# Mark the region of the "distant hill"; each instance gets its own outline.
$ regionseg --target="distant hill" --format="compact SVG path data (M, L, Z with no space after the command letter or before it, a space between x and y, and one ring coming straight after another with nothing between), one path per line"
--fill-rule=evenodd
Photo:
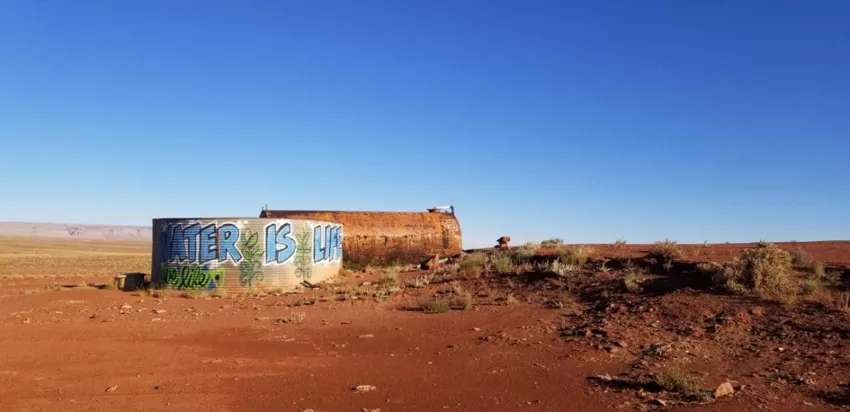
M0 222L0 236L47 237L54 238L79 239L83 240L90 239L115 240L138 241L152 241L152 229L148 226L91 225L37 222Z

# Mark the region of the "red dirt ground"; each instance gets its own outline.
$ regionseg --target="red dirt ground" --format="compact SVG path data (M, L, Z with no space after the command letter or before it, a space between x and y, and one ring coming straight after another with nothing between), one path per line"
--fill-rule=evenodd
M46 288L48 281L28 280L0 283L0 411L386 411L582 411L671 409L713 411L811 411L847 409L850 404L850 313L827 310L816 302L804 299L789 307L752 298L721 294L678 283L661 274L646 281L639 293L620 290L622 274L616 269L603 273L592 270L568 280L530 274L473 277L445 276L425 288L406 288L385 301L367 297L343 301L328 288L302 290L296 294L189 299L172 292L166 298L82 286ZM675 365L710 391L728 379L736 389L735 394L701 403L688 401L647 384L647 374ZM780 245L790 248L800 246L831 269L844 272L843 283L832 287L835 292L847 289L850 242L816 242ZM432 315L408 309L420 301L459 287L474 294L474 307ZM717 244L708 249L684 245L686 261L728 260L750 245ZM648 245L594 245L594 265L604 258L644 256ZM551 309L545 303L568 291L578 297L575 310ZM346 279L354 285L378 280L375 273L356 273ZM304 313L303 323L279 323L295 311ZM415 271L401 274L400 284L426 272ZM374 385L374 391L359 392L352 389L359 385ZM354 290L372 294L374 283ZM298 306L311 296L318 298L314 304Z

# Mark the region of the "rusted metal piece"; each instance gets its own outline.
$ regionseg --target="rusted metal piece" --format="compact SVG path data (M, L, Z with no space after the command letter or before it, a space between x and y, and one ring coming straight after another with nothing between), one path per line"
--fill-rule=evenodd
M394 263L419 265L424 261L436 255L447 257L461 255L462 237L459 222L451 206L451 213L440 211L444 208L432 208L425 212L342 211L269 210L265 207L259 215L264 218L307 219L337 222L343 224L344 240L342 247L346 265L363 266L370 264L385 264Z

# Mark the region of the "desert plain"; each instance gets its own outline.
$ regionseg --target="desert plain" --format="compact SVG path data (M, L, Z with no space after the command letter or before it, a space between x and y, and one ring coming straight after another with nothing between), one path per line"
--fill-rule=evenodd
M382 267L347 267L336 279L292 291L262 290L238 294L149 289L117 291L111 282L116 274L151 271L150 242L0 237L3 263L0 269L0 410L5 411L421 411L622 411L641 410L748 411L820 411L848 409L850 399L850 241L683 245L670 240L641 245L620 241L611 244L569 245L555 239L508 248L476 250L429 270L397 265Z

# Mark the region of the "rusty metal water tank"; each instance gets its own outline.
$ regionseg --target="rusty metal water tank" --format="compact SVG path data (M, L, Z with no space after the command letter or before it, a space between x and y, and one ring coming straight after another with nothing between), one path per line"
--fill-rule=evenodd
M363 266L370 264L384 264L396 262L404 264L418 264L434 255L445 257L461 255L462 249L462 237L459 222L454 213L454 207L450 207L450 212L445 211L441 208L431 208L424 212L350 211L267 210L263 209L259 217L269 218L303 219L338 222L342 224L345 235L342 247L346 265Z

